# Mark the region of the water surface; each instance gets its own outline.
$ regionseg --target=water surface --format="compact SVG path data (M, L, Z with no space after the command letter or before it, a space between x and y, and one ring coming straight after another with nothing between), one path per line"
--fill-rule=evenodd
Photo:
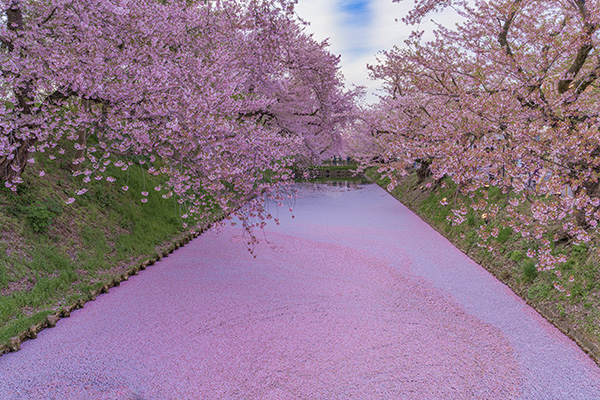
M337 399L600 399L600 369L573 343L484 270L375 184L329 184L301 184L293 214L279 210L281 225L268 225L252 257L246 246L247 239L240 228L228 226L208 233L59 322L56 328L43 331L36 340L25 342L21 351L0 357L0 399Z

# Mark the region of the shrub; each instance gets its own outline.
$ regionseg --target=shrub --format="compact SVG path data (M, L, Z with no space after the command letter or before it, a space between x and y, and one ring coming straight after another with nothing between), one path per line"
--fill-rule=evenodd
M582 263L586 261L588 254L588 248L584 245L574 245L572 249L571 256L571 258L578 261Z
M61 206L55 200L49 200L42 203L37 203L24 208L25 217L28 223L34 232L43 233L47 232L54 218L62 212Z
M534 280L537 276L538 272L536 267L534 261L530 260L522 264L522 276L525 281L530 283L534 281Z

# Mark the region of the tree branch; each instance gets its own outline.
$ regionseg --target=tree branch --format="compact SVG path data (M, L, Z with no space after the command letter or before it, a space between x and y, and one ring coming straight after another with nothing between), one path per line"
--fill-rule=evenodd
M583 67L590 53L594 48L591 42L592 35L597 31L598 25L589 22L589 13L585 4L585 0L573 0L573 4L578 10L584 23L583 39L583 43L578 49L576 57L568 70L565 74L565 78L560 80L558 84L558 93L562 94L576 86L577 85L572 84L574 79Z
M523 0L515 0L511 6L511 10L506 20L503 25L502 30L498 36L498 39L501 46L505 48L507 55L514 59L513 54L507 39L510 28L516 16L517 12L517 7Z
M57 7L54 7L53 9L47 17L39 24L38 23L38 27L40 27L45 24L52 18L55 13L57 9Z

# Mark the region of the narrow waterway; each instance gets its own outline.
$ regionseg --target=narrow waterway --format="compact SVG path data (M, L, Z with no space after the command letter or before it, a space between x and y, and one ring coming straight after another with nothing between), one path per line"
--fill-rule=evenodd
M600 399L600 369L570 340L543 319L512 292L376 185L339 183L335 185L303 184L294 205L294 219L288 211L279 211L281 226L269 225L251 257L241 228L228 226L208 233L116 288L22 345L22 351L0 357L0 399L108 399L113 400L262 399L498 399L583 400Z

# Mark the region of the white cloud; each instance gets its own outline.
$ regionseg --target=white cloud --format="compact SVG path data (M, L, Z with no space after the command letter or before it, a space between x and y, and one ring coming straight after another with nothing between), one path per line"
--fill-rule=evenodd
M376 64L376 54L382 50L389 50L395 45L402 47L405 40L415 28L426 31L425 37L431 38L434 24L430 22L425 23L417 27L407 26L400 21L412 7L412 1L408 0L402 3L394 3L390 0L362 0L369 3L371 15L364 24L349 23L347 16L339 8L347 0L299 0L296 10L298 15L312 24L307 29L318 40L330 39L331 51L335 54L341 54L342 71L345 75L348 86L353 84L367 87L368 91L367 102L375 102L377 98L375 94L381 83L368 78L367 64ZM435 20L447 26L453 26L458 19L457 15L450 9L442 13L434 15Z

